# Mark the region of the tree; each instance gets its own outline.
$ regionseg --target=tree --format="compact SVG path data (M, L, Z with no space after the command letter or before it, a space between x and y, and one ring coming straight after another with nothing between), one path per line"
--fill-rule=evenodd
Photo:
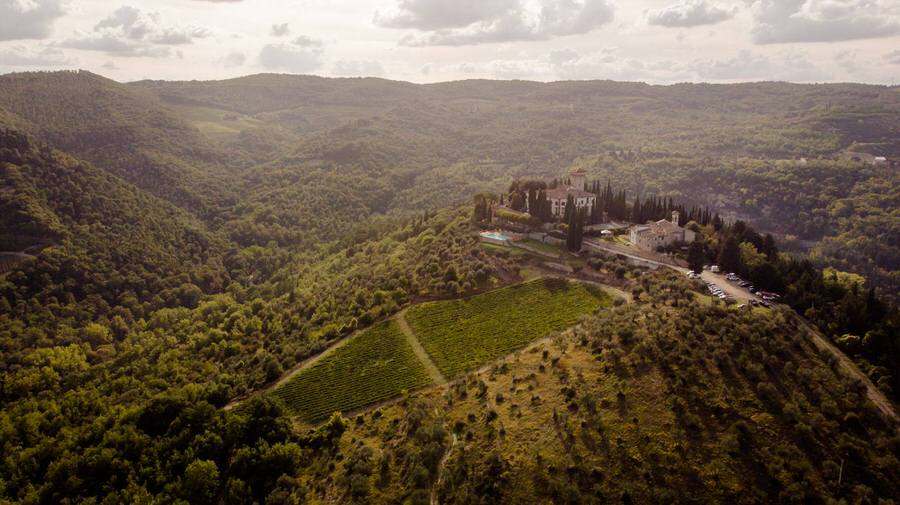
M207 460L195 460L186 467L184 474L183 485L183 489L185 497L190 503L213 503L219 483L219 471L215 462Z
M581 250L583 242L583 232L585 220L585 208L580 208L574 210L571 214L568 224L567 242L566 240L567 249L573 252L577 252Z
M706 258L705 247L702 241L698 237L690 244L687 256L689 267L693 272L701 272L705 263Z
M741 254L739 245L737 241L733 236L729 236L721 247L717 260L719 266L721 270L729 272L741 271Z
M575 207L574 203L574 199L571 194L567 197L566 204L563 219L566 223L570 223L572 218L574 214Z

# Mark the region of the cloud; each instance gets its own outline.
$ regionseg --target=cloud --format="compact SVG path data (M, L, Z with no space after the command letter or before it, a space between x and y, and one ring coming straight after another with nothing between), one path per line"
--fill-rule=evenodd
M246 57L244 53L240 52L231 52L223 59L223 63L226 68L230 68L243 66L246 61Z
M76 62L66 57L60 49L49 47L39 51L23 46L14 46L10 48L0 51L0 65L4 66L25 67L49 67L72 66Z
M134 57L167 57L173 54L169 47L162 47L145 44L134 43L117 37L112 35L92 35L72 38L63 41L59 43L60 46L79 50L103 52L111 56Z
M143 41L163 45L179 45L192 43L194 38L204 38L209 36L209 32L203 28L166 26L162 24L158 13L146 12L131 6L122 6L95 26L94 31L105 34L119 36L135 41Z
M453 29L442 29L430 32L427 36L408 35L400 40L400 45L409 46L456 46L503 42L546 40L554 37L586 33L612 21L615 9L610 0L542 0L540 7L537 11L527 8L521 2L497 16L482 19L463 28Z
M271 35L277 37L287 36L290 32L289 23L282 23L280 24L276 24L272 25L271 31Z
M333 65L332 74L336 76L356 77L375 76L380 76L384 75L384 69L378 61L340 60Z
M392 12L384 13L377 11L374 16L374 23L382 27L428 31L440 29L465 27L473 23L489 19L495 19L508 12L519 8L519 0L459 0L452 2L444 0L400 0Z
M102 65L101 68L108 70L117 70L120 68L112 61L108 61Z
M656 60L638 59L620 56L617 49L613 47L609 47L583 54L567 49L553 51L547 56L546 61L556 78L573 80L588 79L606 79L628 81L670 82L688 79L691 75L691 70L681 63L664 60Z
M313 48L320 47L323 45L321 40L320 40L307 36L302 35L295 38L291 43L300 47Z
M718 80L744 80L764 78L772 79L775 72L775 68L768 58L759 55L747 50L742 50L735 57L719 60L706 60L697 63L697 72L700 78Z
M900 19L896 14L896 7L890 7L892 0L752 0L751 7L755 24L752 30L753 41L757 44L767 44L809 42L831 42L892 36L900 33Z
M53 22L65 13L62 7L62 0L0 0L0 40L45 39L51 35Z
M275 70L283 70L295 73L308 73L314 71L322 66L321 57L322 49L299 48L293 45L285 44L268 44L262 48L259 57L259 61L262 66L268 69Z
M723 8L711 5L705 0L685 0L680 3L674 4L662 9L647 12L647 19L649 24L667 27L688 27L715 24L733 17L736 12L736 8Z
M182 54L170 50L167 46L190 45L195 39L208 37L210 33L204 28L167 25L163 23L158 13L146 12L132 6L122 6L97 23L91 33L76 33L76 36L62 41L60 45L74 49L105 52L110 55L136 57L163 57Z
M891 52L885 55L884 54L884 58L888 63L900 65L900 49Z

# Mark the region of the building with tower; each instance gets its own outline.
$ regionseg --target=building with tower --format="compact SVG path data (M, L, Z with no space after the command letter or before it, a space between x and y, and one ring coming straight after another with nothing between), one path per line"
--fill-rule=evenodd
M630 242L644 250L651 251L655 251L679 243L688 243L693 241L695 237L695 232L689 229L679 226L680 213L677 210L672 212L671 220L662 220L632 227L630 231Z
M546 190L546 195L550 205L551 215L557 218L564 218L566 211L566 206L570 195L576 209L587 207L589 212L594 205L596 200L596 194L586 191L586 173L580 168L571 172L569 178L569 184L562 183L559 187Z

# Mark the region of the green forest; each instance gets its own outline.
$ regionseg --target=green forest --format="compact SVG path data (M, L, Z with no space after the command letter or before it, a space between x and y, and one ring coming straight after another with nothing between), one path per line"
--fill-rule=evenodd
M553 179L581 166L630 220L634 203L668 202L703 211L703 255L710 261L737 243L736 269L763 285L774 269L790 306L825 332L890 396L900 392L895 309L900 241L897 171L836 158L851 148L888 156L899 155L900 94L896 88L860 85L649 85L603 81L560 83L465 81L424 86L383 80L260 75L224 81L118 83L86 71L0 75L0 476L0 503L429 503L432 496L444 503L526 503L530 494L549 502L896 503L898 431L867 402L864 389L810 343L796 314L785 308L764 314L684 302L697 295L688 280L595 258L568 258L629 293L635 303L602 304L586 318L555 316L575 325L538 351L525 351L490 368L349 419L318 410L311 424L276 395L256 395L299 364L349 335L387 339L378 325L411 304L468 298L526 280L540 263L479 244L471 196L505 192L516 180ZM377 340L360 340L359 354L378 355ZM539 425L549 438L531 440Z

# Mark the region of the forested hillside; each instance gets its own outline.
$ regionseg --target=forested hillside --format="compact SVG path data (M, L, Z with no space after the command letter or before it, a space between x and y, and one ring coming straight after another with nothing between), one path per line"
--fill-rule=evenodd
M115 82L87 72L0 75L0 455L0 503L254 503L359 502L458 503L525 502L531 494L556 503L619 501L871 503L896 501L898 434L866 401L862 387L814 347L787 309L746 313L704 303L683 279L626 266L617 258L592 273L628 291L635 304L602 308L574 332L496 367L355 419L333 418L321 427L300 427L277 400L252 396L309 358L350 335L379 335L378 325L412 303L462 298L530 278L538 271L588 263L587 258L560 257L556 266L479 244L471 196L508 189L514 180L561 177L575 165L647 202L651 194L713 209L727 220L742 218L823 265L863 274L880 295L896 296L900 242L897 170L830 158L848 149L899 155L900 91L884 86L763 83L727 86L581 82L469 81L423 85L381 80L262 75L216 82ZM825 278L806 262L809 281Z
M0 75L0 109L4 109L12 124L55 147L101 167L151 193L206 218L234 203L226 167L232 162L224 152L212 148L207 140L176 113L163 106L151 97L136 93L123 85L88 72L56 72Z
M407 212L459 203L480 190L502 190L516 177L557 177L573 165L586 167L592 176L609 179L633 196L666 195L719 210L726 219L743 219L777 236L793 250L811 252L820 264L861 273L888 295L897 291L898 254L895 206L898 171L847 161L820 160L850 149L891 156L900 155L900 92L897 88L849 84L811 86L782 83L653 86L609 81L541 83L514 81L465 81L421 86L377 79L326 79L308 76L258 75L218 82L137 82L130 86L152 94L192 119L201 130L235 128L230 138L238 144L276 130L277 147L294 152L251 171L246 211L233 218L236 237L242 244L276 239L284 244L301 241L284 230L286 223L299 222L326 198L366 214L392 211ZM236 120L235 115L254 119L254 124ZM785 162L802 158L810 160L805 164Z

